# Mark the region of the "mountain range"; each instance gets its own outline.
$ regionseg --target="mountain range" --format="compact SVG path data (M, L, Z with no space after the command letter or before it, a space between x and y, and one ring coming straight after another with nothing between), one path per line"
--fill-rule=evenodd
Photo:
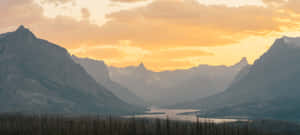
M20 26L16 31L0 34L0 113L9 112L36 113L61 113L84 114L112 114L116 115L138 113L146 112L146 104L150 103L157 106L167 106L171 108L177 108L200 109L199 116L212 117L246 117L250 119L267 119L300 120L300 106L297 104L300 103L300 60L300 38L283 37L276 40L270 49L255 61L253 65L249 65L247 59L244 58L236 64L231 66L216 66L202 65L184 70L180 70L156 72L147 69L143 63L138 66L132 66L123 68L113 67L107 67L103 61L81 58L75 56L71 56L66 49L42 39L37 38L31 31L23 26Z
M191 102L179 105L179 108L196 108L201 110L200 116L216 117L235 116L247 117L251 119L258 119L262 118L292 120L300 120L300 113L299 115L300 107L299 105L300 101L300 59L300 38L283 37L276 40L270 49L257 60L255 62L252 66L245 69L237 77L236 81L229 86L224 92L208 97Z
M142 62L138 67L132 66L123 68L109 67L109 73L112 80L128 88L134 92L138 96L143 98L147 102L153 105L158 106L166 106L187 101L190 101L198 99L202 97L206 97L223 91L230 85L233 80L238 72L243 68L249 65L247 59L243 58L240 62L232 66L218 66L200 65L196 67L184 70L167 71L159 72L154 72L146 68Z
M78 64L73 61L66 49L42 39L37 38L31 31L23 26L20 26L16 31L3 34L0 35L0 112L11 112L34 113L72 113L89 114L93 113L98 114L125 114L144 111L146 109L128 104L117 97L110 91L102 85L98 83Z

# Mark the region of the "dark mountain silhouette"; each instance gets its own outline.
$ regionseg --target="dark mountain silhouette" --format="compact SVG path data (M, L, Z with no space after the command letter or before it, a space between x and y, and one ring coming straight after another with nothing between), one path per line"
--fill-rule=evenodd
M142 111L143 109L130 105L122 101L101 85L100 85L93 79L88 74L81 66L73 61L67 50L59 46L38 38L30 31L22 26L20 26L16 31L0 35L0 107L0 112L46 113L85 113L118 114L131 113L135 111Z
M300 120L300 113L299 115L300 107L299 105L300 101L300 59L300 38L296 38L282 37L284 38L277 39L273 45L265 54L255 61L254 65L250 67L248 73L244 74L238 81L234 83L224 92L210 97L204 98L185 106L186 107L199 108L208 116L245 116L251 118L268 118L277 119Z
M166 71L160 72L154 72L146 69L143 63L136 67L133 66L124 68L119 68L111 67L109 68L111 79L116 82L132 90L139 96L145 99L146 101L155 105L164 106L182 102L187 101L194 100L221 92L231 83L237 73L244 67L248 65L248 62L244 57L240 62L235 65L227 67L228 66L218 66L200 65L200 66L185 70Z
M104 86L114 94L122 100L130 104L141 106L146 106L146 104L142 99L138 97L127 88L124 87L119 84L114 82L110 79L108 70L106 64L102 61L94 60L87 58L79 58L73 55L72 58L75 62L81 65L96 81Z

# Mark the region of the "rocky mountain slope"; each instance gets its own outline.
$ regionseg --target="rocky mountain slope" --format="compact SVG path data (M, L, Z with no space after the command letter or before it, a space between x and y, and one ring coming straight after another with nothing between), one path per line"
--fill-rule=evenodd
M137 112L143 111L143 109L127 104L115 96L103 86L98 84L81 66L73 61L67 50L61 47L44 40L38 38L29 30L21 26L16 31L0 35L0 112L11 112L34 113L80 113L121 114Z
M197 108L202 110L202 115L211 116L243 116L251 118L266 118L275 119L296 120L300 120L300 114L299 116L300 106L299 107L300 99L300 59L300 38L296 38L282 37L284 38L277 39L273 45L265 54L255 61L254 65L250 67L248 72L242 76L239 80L231 85L225 92L204 98L185 106L189 108Z

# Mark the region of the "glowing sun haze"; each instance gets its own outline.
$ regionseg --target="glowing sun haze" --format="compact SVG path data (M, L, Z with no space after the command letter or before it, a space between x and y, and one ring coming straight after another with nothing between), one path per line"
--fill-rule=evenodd
M22 24L29 28L41 38L46 39L62 46L68 49L70 53L83 57L88 57L104 61L109 65L121 67L133 65L137 65L142 61L147 68L157 71L189 68L200 64L219 65L231 65L237 62L243 57L247 57L250 62L252 62L265 52L270 46L275 39L284 35L291 36L300 36L299 30L300 22L300 0L0 0L0 32L12 31Z

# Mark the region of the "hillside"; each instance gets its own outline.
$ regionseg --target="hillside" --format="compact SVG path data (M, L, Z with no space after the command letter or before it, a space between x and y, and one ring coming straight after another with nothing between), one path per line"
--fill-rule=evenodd
M0 112L11 112L34 113L80 113L121 114L144 111L143 109L127 104L115 96L103 86L98 84L81 66L73 61L67 50L59 46L38 38L29 30L21 26L16 31L0 35L0 107L1 105Z
M296 120L300 120L300 116L299 114L300 108L298 104L300 101L299 97L300 95L300 60L299 62L300 54L300 38L296 38L282 37L284 38L277 39L273 45L265 54L255 61L254 65L250 67L249 71L245 74L236 82L231 85L227 90L222 93L198 100L197 101L181 107L195 108L202 109L202 115L211 116L245 116L251 118L266 118L275 119Z

